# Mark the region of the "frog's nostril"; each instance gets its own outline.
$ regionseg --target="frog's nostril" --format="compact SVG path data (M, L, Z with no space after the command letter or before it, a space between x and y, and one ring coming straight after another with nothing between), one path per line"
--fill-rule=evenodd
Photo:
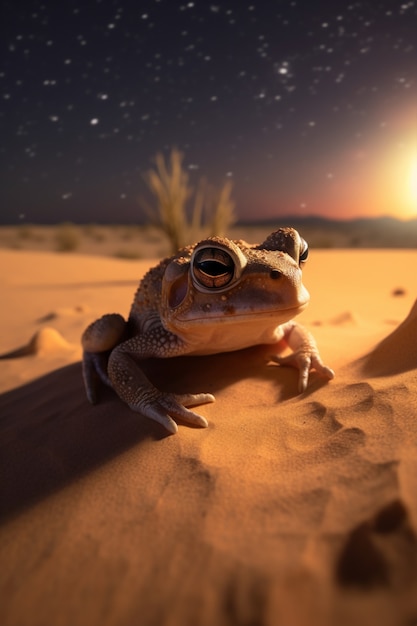
M270 275L272 279L277 279L281 278L282 274L279 270L275 269L273 269L270 271Z

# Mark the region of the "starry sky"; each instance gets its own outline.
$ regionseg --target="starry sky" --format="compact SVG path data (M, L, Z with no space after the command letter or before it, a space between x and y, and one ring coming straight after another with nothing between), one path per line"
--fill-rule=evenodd
M322 1L240 0L218 1L154 0L3 1L0 79L1 223L138 222L144 217L139 198L144 194L143 176L159 151L168 155L174 146L184 153L184 164L194 184L203 176L216 186L231 178L238 216L245 220L294 215L321 215L340 219L387 214L403 218L417 217L417 4L416 0Z

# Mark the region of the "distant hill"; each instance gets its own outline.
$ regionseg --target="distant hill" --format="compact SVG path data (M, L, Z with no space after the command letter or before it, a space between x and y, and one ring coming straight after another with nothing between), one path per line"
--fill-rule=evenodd
M352 248L417 248L417 217L409 220L400 220L390 216L357 218L349 220L337 220L313 215L309 216L291 216L287 215L266 220L240 222L240 226L263 228L273 230L280 226L291 226L297 229L311 246L323 248L343 247Z

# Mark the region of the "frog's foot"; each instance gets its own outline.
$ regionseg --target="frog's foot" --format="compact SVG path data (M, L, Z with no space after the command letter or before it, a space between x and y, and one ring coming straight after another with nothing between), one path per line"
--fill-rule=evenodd
M158 422L164 426L170 433L175 434L178 430L176 419L191 425L206 428L208 424L207 420L202 416L186 408L201 404L214 402L215 399L213 395L208 393L190 394L174 394L164 393L154 388L148 388L141 390L134 402L128 404L131 409L140 413L145 416Z
M307 388L310 371L313 369L321 376L329 380L333 379L335 375L334 371L325 365L324 364L318 352L303 349L299 349L284 357L276 355L271 356L272 361L284 366L292 366L299 370L299 376L298 387L299 393L304 392Z

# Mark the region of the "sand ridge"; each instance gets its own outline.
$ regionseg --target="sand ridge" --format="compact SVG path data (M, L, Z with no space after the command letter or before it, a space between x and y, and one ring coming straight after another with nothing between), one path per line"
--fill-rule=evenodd
M159 425L132 413L110 390L102 389L100 404L92 408L85 399L81 374L79 339L83 327L102 312L128 313L135 283L150 264L108 261L108 275L100 273L96 260L73 256L59 257L53 270L48 255L40 255L36 287L30 287L19 252L9 253L7 264L15 262L16 276L1 286L10 305L3 315L0 353L9 354L45 334L47 348L24 356L0 359L3 390L0 400L1 527L0 622L6 626L76 625L239 625L243 624L305 626L413 624L417 617L417 361L416 252L323 251L313 253L304 278L312 297L310 308L299 318L315 334L325 362L336 368L336 378L327 385L313 373L308 390L298 397L296 371L268 362L267 347L255 347L236 353L148 362L148 375L164 390L214 392L217 402L199 409L209 422L208 430L180 426L178 435L167 437Z

